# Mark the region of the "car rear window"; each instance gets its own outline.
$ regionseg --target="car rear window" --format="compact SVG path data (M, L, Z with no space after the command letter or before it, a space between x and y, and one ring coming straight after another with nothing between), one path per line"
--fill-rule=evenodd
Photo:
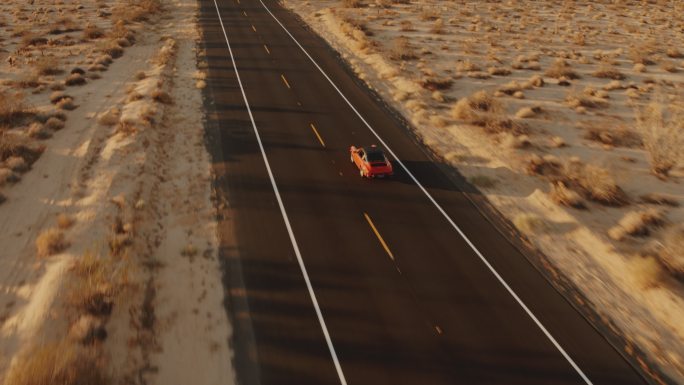
M368 153L367 154L367 158L368 162L385 162L385 158L382 152L370 152Z

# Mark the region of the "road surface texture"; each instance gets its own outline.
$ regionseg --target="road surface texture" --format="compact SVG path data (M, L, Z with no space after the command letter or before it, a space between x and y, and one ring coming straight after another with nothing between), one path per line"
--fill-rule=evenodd
M201 22L209 67L206 90L210 144L215 157L216 185L225 221L221 231L228 310L234 326L233 345L238 378L242 384L507 384L644 384L644 380L496 229L459 191L395 117L359 83L328 46L274 0L201 0ZM350 145L385 144L397 156L395 177L387 180L363 180L349 160Z

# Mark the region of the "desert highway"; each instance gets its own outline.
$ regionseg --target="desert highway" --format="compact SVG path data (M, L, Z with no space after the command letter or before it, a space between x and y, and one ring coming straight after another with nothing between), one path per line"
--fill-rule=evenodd
M208 139L215 161L225 287L227 294L226 306L233 323L234 362L240 384L469 384L644 384L644 380L499 232L486 220L391 113L359 83L328 46L274 0L201 0L201 23L208 64L206 97ZM391 153L397 175L389 180L364 180L349 160L350 145L377 144Z

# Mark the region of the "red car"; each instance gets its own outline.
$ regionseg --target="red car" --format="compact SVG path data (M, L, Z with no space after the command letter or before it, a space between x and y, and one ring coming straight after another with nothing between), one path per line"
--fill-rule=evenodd
M393 167L383 151L373 144L371 147L359 147L351 146L350 151L350 161L355 164L359 170L360 176L370 178L390 176L393 175Z

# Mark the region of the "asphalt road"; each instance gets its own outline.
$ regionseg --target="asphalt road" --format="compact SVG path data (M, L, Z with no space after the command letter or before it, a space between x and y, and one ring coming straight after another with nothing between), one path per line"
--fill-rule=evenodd
M210 144L215 158L216 182L223 218L221 232L228 309L234 328L235 367L241 384L453 384L644 384L643 379L606 341L471 204L391 114L358 81L323 42L274 1L265 1L268 7L424 187L424 192L395 161L396 176L389 180L362 180L349 160L349 145L379 144L379 140L259 0L200 0L202 25L209 66L206 93ZM491 265L491 270L427 196L426 190ZM256 139L255 125L264 150ZM321 311L317 315L313 294ZM302 266L311 282L308 287Z

